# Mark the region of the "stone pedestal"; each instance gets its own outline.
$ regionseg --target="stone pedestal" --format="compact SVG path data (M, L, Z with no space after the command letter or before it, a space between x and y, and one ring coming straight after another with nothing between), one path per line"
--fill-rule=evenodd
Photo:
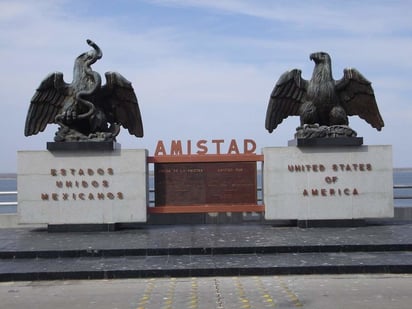
M264 148L263 187L265 210L265 219L270 220L286 219L309 220L324 220L393 217L393 183L392 150L391 146L363 146L329 147L282 147Z
M341 137L337 138L297 138L288 141L288 146L307 147L331 147L354 146L361 146L363 143L363 137Z
M126 222L146 222L147 218L148 192L147 150L127 150L95 151L89 150L45 151L18 151L18 212L20 219L20 223L43 223L51 225L68 224L108 224Z

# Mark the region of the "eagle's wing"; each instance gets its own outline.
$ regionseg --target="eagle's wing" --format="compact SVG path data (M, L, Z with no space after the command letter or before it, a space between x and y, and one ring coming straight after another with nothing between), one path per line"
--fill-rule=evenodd
M51 73L43 80L33 96L31 101L26 119L25 128L25 136L34 135L42 131L46 128L47 124L55 122L55 118L62 110L68 96L70 84L66 84L63 79L63 75L60 71L59 72Z
M265 128L271 133L287 116L299 115L299 108L306 94L308 82L301 77L301 70L295 69L294 70L285 72L278 80L271 94L266 115Z
M105 72L106 79L106 83L102 88L98 104L100 104L104 111L110 123L120 123L124 128L128 129L129 133L138 137L143 137L143 127L141 115L136 96L133 88L130 82L120 74L116 72Z
M336 89L339 95L342 104L348 116L356 115L368 122L373 127L380 131L384 125L384 122L380 114L371 84L360 72L353 68L344 69L344 75L342 79L336 82Z

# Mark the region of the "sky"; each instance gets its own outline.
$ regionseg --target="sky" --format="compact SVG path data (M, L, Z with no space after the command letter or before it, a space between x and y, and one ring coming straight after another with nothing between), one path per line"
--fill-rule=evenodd
M172 140L191 141L223 139L222 152L233 138L241 145L244 139L253 139L257 145L257 154L265 147L284 147L292 139L299 122L299 117L288 117L270 135L265 128L265 117L270 94L281 73L296 68L301 69L303 78L310 79L314 65L308 58L312 52L321 51L328 52L332 59L332 72L335 79L342 78L344 68L353 67L359 70L372 84L385 127L379 132L357 116L349 117L350 125L364 140L364 145L393 145L393 167L412 167L411 133L412 129L412 105L410 101L412 85L412 1L351 0L347 1L247 0L121 0L114 1L62 0L0 0L0 116L1 148L0 172L15 172L17 168L17 152L25 150L46 150L46 143L53 140L57 125L49 124L45 131L30 137L24 137L24 125L31 98L42 80L51 72L61 71L67 84L71 82L74 59L80 54L89 50L86 39L94 40L103 51L103 58L93 65L93 69L103 75L108 71L117 71L131 81L138 99L144 125L144 138L136 138L123 129L117 140L124 149L146 148L153 156L158 141L163 140L167 148Z

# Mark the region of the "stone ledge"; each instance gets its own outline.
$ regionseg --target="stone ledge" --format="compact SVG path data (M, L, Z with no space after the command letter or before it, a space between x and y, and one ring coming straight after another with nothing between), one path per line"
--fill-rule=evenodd
M306 147L329 146L333 147L340 146L359 146L363 145L363 137L339 137L335 138L308 138L306 139L302 138L298 138L288 141L288 146Z
M121 148L121 144L113 141L102 141L100 142L47 142L47 150L52 151L109 151L119 149Z

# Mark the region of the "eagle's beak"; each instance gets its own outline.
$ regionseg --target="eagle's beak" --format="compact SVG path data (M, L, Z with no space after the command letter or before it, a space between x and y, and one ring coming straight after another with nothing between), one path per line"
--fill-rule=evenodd
M311 54L310 55L310 60L316 61L318 57L317 58L317 53L313 53Z

